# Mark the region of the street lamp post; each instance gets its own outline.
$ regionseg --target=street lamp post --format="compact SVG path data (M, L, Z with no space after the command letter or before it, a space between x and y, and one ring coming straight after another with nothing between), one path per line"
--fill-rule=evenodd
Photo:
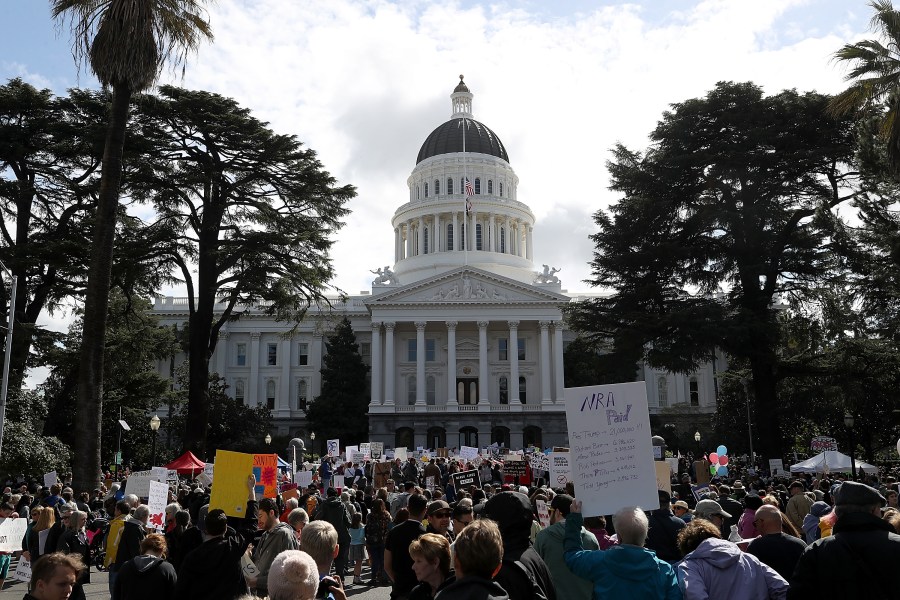
M316 436L315 432L311 432L310 435L310 462L312 462L314 458L315 451L314 450L314 442L316 438Z
M697 445L698 453L698 458L700 453L702 453L701 446L701 435L699 431L695 431L694 438Z
M152 447L151 458L151 468L156 466L156 449L158 434L159 427L161 422L159 417L154 413L150 421L150 428L153 433Z
M268 433L267 433L264 439L266 446L268 446L271 444L272 438L270 434Z
M747 413L748 427L748 433L750 452L750 457L751 465L755 464L755 457L753 445L750 404L749 397L748 382L748 378L741 378L741 382L744 390Z
M8 390L9 371L10 365L15 317L15 308L17 292L17 277L0 261L0 268L11 277L10 303L9 308L7 331L2 376L2 385L0 385L0 450L2 450L3 435L4 431L6 405Z
M853 433L853 429L855 420L853 414L848 412L844 416L844 425L849 429L850 445L851 472L851 476L854 481L857 479L857 475L855 461L855 442Z

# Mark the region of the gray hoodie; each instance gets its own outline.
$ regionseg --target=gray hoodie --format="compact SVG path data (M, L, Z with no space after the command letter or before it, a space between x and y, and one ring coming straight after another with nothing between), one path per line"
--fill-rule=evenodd
M263 533L258 544L253 550L253 560L259 572L256 584L257 591L263 595L268 591L267 580L270 568L276 556L286 550L299 550L299 545L294 530L286 523L279 522L272 530Z

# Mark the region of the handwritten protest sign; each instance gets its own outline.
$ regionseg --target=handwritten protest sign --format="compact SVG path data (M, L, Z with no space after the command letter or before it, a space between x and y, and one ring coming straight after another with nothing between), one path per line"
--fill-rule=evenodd
M590 516L610 514L625 506L657 507L658 503L645 382L566 388L566 411L569 433L572 474L577 497L583 500L583 515Z
M147 505L150 513L148 523L148 527L162 530L165 525L165 517L164 513L168 497L168 484L150 480L149 485L149 495Z
M145 471L136 471L131 473L126 481L125 492L128 494L133 494L139 498L144 499L149 497L150 483L152 476L150 469Z
M20 557L12 579L28 583L30 582L32 573L31 564L28 560L23 557Z
M384 453L384 446L383 442L370 442L370 455L372 459L378 461L382 460Z
M166 475L166 483L169 485L173 485L177 486L179 481L178 476L177 470L167 470Z
M161 483L165 483L167 479L168 471L165 467L152 467L150 471L151 471L151 480L156 481Z
M28 518L8 518L4 519L0 519L0 552L7 553L15 552L22 549L22 541L27 529L28 523Z
M361 452L364 456L364 458L369 458L371 449L370 447L370 443L366 442L367 443L360 443L359 446L359 452Z
M466 446L461 446L459 452L459 457L467 461L473 460L477 457L479 453L478 448Z
M278 492L277 488L278 458L276 454L253 454L253 473L256 478L257 483L256 488L256 493L258 497L269 498L275 498Z
M549 478L552 487L564 487L570 481L572 481L572 473L570 461L570 452L553 452L548 456L549 462Z
M300 487L307 487L312 481L313 473L309 471L304 470L295 472L295 477L294 482Z
M358 446L354 445L350 446L346 446L344 450L345 454L345 459L348 461L352 460L352 455L359 452Z
M209 509L221 508L227 516L244 517L246 512L246 504L248 499L247 478L253 472L254 462L254 456L250 454L220 450L216 451L215 469L216 480L212 490Z
M540 452L535 452L530 455L530 462L532 469L545 472L549 472L550 468L550 457Z
M671 495L671 468L666 462L660 461L655 461L654 465L656 472L656 481L657 489L665 491Z
M539 520L541 524L542 528L546 528L550 526L550 521L549 508L547 504L544 500L537 500L536 503L537 511Z
M49 487L53 485L58 483L58 477L57 472L54 470L50 472L45 474L44 474L43 478L45 487Z
M399 459L404 462L406 461L408 457L407 448L405 447L394 448L394 458Z
M339 439L332 439L326 441L327 455L330 457L338 457L340 454L340 443Z
M781 474L785 474L783 459L769 459L769 469L772 476L777 476Z

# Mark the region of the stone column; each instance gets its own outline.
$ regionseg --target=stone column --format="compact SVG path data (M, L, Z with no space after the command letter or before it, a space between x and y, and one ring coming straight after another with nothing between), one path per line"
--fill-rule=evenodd
M529 225L526 225L526 260L533 260L533 249L532 247L533 243L533 226Z
M477 250L476 239L476 211L474 209L470 211L470 220L469 218L470 225L466 228L471 231L467 233L467 237L470 241L470 244L466 246L471 250Z
M459 238L460 239L459 233L458 214L455 210L452 214L453 228L453 246L455 252L460 250Z
M416 332L416 405L425 405L426 386L425 379L425 332L426 322L422 321L415 322Z
M425 246L425 230L424 217L420 216L418 219L417 232L417 255L421 256L421 255L425 254L424 248Z
M228 346L227 341L229 335L227 331L220 330L218 334L218 339L215 352L216 354L216 367L217 373L221 376L225 376L226 360L228 352Z
M446 324L448 331L448 349L447 353L448 359L447 376L448 380L447 391L447 404L457 401L456 388L456 328L459 322L453 321L447 321Z
M488 218L488 229L490 233L490 252L497 252L496 218L495 214L491 213Z
M478 321L479 335L479 378L478 382L479 392L479 398L478 402L481 404L488 404L489 400L488 387L489 389L488 372L487 333L488 321Z
M381 354L381 332L380 334L381 322L373 321L371 325L372 329L371 348L372 363L371 368L371 391L370 406L377 406L381 404L382 400L382 396L381 381L382 377Z
M436 253L442 251L440 243L441 235L440 215L436 212L433 216L433 221L432 228L433 232L432 239L432 252Z
M510 219L508 216L505 218L504 237L505 253L512 254L511 243L510 223Z
M564 402L565 397L564 388L565 387L564 380L563 347L563 325L562 321L554 321L554 344L553 352L556 389L556 395L555 400L558 404Z
M549 336L549 328L551 324L549 321L539 321L540 331L540 351L541 373L541 382L542 404L552 404L551 389L551 362Z
M317 398L321 393L321 385L322 381L321 372L323 356L323 339L324 335L321 331L317 330L313 332L313 338L311 350L311 363L314 367L311 379L311 391L310 389L311 398Z
M400 240L401 238L399 228L395 226L394 230L395 238L395 248L394 246L395 254L395 262L398 262L402 257L401 247Z
M510 404L521 404L519 393L518 345L517 329L520 321L508 321L509 331L509 345L508 349L510 368L510 375L509 388Z
M259 349L260 339L260 332L250 332L251 341L249 354L247 359L250 364L250 375L248 384L245 390L246 394L246 405L252 407L258 405L259 371L260 353Z
M405 221L406 229L406 249L405 254L406 258L413 256L413 248L412 243L413 239L412 232L412 225L410 220Z
M276 408L280 415L286 417L290 416L291 405L290 396L290 390L291 350L292 340L290 336L282 337L281 348L279 354L279 360L281 368L280 387L279 394L276 403Z
M384 322L385 334L384 387L385 391L384 404L388 406L393 406L395 402L394 394L395 378L395 363L394 340L394 334L395 322Z

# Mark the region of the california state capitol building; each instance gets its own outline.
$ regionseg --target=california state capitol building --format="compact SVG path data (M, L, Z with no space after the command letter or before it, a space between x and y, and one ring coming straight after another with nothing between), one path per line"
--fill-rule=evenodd
M383 442L386 448L484 447L496 442L511 449L568 445L564 400L564 348L575 335L566 329L562 309L568 303L590 295L566 293L554 267L542 264L533 252L533 239L541 231L527 203L518 197L518 180L505 145L494 131L473 117L473 95L462 78L451 94L451 118L426 136L407 181L408 199L397 208L384 235L393 235L394 256L387 266L374 267L371 290L335 302L330 312L312 307L291 334L293 323L279 323L256 308L222 328L209 368L223 377L234 400L250 405L265 405L272 410L274 433L309 440L304 408L320 395L324 342L336 322L345 317L351 322L364 361L370 367L369 440L342 440L342 445L366 441ZM691 374L674 374L636 364L635 380L645 380L651 414L692 440L694 428L707 428L716 405L718 373L728 368L721 356ZM157 297L152 310L163 325L183 327L188 321L187 298ZM159 373L172 378L172 366L187 359L183 354L158 362ZM472 186L467 204L466 181Z

